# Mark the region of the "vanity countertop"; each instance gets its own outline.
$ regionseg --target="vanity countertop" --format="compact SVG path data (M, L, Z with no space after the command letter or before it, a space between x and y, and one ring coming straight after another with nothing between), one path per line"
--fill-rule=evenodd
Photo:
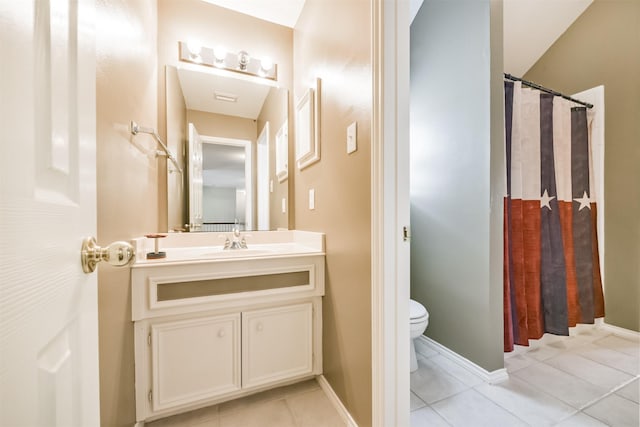
M317 255L324 255L324 234L320 233L295 230L265 231L241 232L247 243L247 249L223 250L225 238L232 238L232 233L168 233L167 237L159 239L159 251L166 252L166 257L155 259L147 259L146 254L154 251L154 239L143 237L133 239L137 258L131 268L189 263L210 262L220 262L250 259L287 257Z

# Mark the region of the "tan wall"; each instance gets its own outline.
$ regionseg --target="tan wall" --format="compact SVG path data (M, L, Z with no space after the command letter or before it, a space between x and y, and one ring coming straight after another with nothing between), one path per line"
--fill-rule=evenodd
M178 41L199 40L205 47L223 45L230 51L246 50L250 54L270 57L278 66L278 85L290 90L292 86L292 49L293 33L292 29L255 18L198 0L158 0L158 63L160 67L160 77L164 78L164 65L178 65ZM160 81L158 85L158 125L160 135L164 137L166 132L165 93L164 82ZM166 189L166 180L160 179L159 210L167 210Z
M371 425L372 406L371 367L371 169L370 136L372 108L372 76L370 35L371 11L370 2L359 0L344 0L340 2L321 0L307 0L294 31L294 71L295 100L299 98L316 76L322 78L321 109L321 160L302 171L295 170L295 224L297 229L324 232L326 236L326 295L323 301L323 335L324 375L360 426ZM358 150L349 156L346 152L346 129L353 121L357 121ZM312 211L308 209L308 190L315 188L316 208Z
M194 110L187 110L187 123L193 123L199 134L203 136L218 137L247 140L255 142L257 137L257 124L255 120L212 113Z
M596 0L529 71L524 78L569 94L575 93L603 84L605 88L605 248L604 258L606 323L640 332L640 329L640 210L640 4L637 0Z
M283 103L283 98L288 99L288 94L282 93L281 89L272 88L269 93L266 99L257 121L257 125L258 133L262 132L266 122L269 122L269 172L270 179L273 183L273 192L270 193L270 211L269 215L270 229L275 230L279 228L288 228L288 222L289 208L283 213L281 208L283 197L288 205L288 198L288 181L279 182L275 170L275 157L276 153L275 149L276 135L287 119L288 113L287 102ZM288 141L293 142L291 136Z
M117 240L127 240L158 229L157 202L158 198L157 167L158 162L151 153L156 149L156 145L149 135L131 136L128 123L133 120L146 127L155 127L157 123L156 8L155 0L98 0L97 5L97 71L96 87L97 109L97 240L102 246ZM131 301L129 269L117 269L104 264L99 267L98 288L101 426L131 427L135 422L133 325L131 321Z

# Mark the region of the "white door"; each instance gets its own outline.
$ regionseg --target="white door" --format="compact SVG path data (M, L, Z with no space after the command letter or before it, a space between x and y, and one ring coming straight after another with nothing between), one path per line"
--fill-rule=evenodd
M257 230L270 230L269 217L270 182L269 163L269 122L266 123L257 140L257 171L256 175L257 185Z
M83 274L80 262L80 250L83 238L96 234L95 122L95 46L93 1L44 0L30 1L0 0L0 136L0 426L99 426L99 410L97 299L97 274Z
M188 172L189 192L188 196L189 202L189 231L198 231L202 230L203 222L203 157L202 140L193 123L189 123L188 128Z

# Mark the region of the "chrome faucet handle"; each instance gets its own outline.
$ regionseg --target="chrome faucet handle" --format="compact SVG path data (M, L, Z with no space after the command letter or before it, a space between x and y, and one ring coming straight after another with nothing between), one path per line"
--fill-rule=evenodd
M225 239L224 245L223 248L225 250L230 249L231 245L231 242L228 236L221 234L220 233L217 237L220 239Z

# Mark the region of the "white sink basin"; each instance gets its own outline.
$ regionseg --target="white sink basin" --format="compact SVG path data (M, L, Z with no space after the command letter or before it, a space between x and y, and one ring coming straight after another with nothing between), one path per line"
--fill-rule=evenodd
M241 259L259 259L324 254L324 236L320 233L293 231L285 231L281 232L253 232L247 235L247 249L224 249L223 245L224 241L221 236L210 233L171 233L165 238L160 240L160 251L167 253L165 258L146 259L146 254L153 251L153 243L151 239L141 238L135 239L136 249L136 260L132 267L170 264L177 263L181 264L191 263L240 260Z
M256 249L249 248L245 249L231 249L227 250L221 249L208 253L202 255L203 257L210 258L223 258L246 257L259 256L273 254L277 253L274 250L266 248Z

